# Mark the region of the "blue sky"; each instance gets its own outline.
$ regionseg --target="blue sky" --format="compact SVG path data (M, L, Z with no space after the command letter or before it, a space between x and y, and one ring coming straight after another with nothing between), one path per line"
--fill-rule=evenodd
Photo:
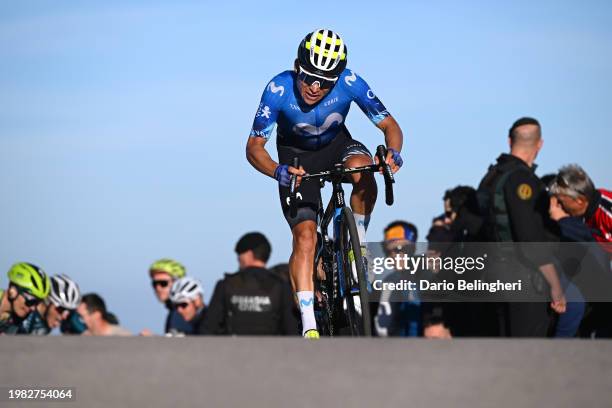
M297 44L308 31L327 26L342 34L349 48L349 67L362 75L401 125L405 133L404 165L396 180L396 205L389 209L380 200L367 236L378 241L385 224L400 217L417 223L423 237L432 217L440 213L443 190L458 184L476 185L489 164L506 148L507 129L518 116L532 115L542 122L545 145L538 160L540 176L567 163L581 163L599 186L612 187L612 175L608 168L612 144L609 133L612 87L612 6L607 1L563 2L431 2L419 1L330 3L326 2L135 2L37 1L3 3L0 7L0 230L0 271L21 260L38 264L51 273L65 273L77 279L84 291L98 291L125 326L135 331L148 327L160 333L165 314L153 296L147 276L148 265L159 257L175 257L204 282L208 298L221 273L236 270L234 243L243 233L257 229L267 234L273 245L272 263L286 261L290 248L289 231L281 214L274 181L257 173L244 159L244 146L262 90L272 76L292 66ZM353 135L373 149L383 137L355 106L346 121ZM0 285L7 286L4 273Z

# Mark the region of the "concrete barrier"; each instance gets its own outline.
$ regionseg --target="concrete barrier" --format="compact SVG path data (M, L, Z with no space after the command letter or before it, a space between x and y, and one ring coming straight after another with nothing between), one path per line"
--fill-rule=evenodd
M63 403L0 402L0 406L13 407L165 407L310 407L496 407L583 407L612 406L612 341L566 340L562 341L483 339L440 341L397 339L323 339L315 342L294 338L242 338L220 337L166 338L4 337L0 338L0 387L74 387L76 401Z

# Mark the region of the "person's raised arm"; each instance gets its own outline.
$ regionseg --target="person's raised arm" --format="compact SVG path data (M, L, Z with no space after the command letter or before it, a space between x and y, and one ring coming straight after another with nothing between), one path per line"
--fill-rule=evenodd
M377 127L383 131L385 137L385 141L388 151L386 161L391 167L393 173L396 173L402 165L403 161L400 154L403 144L403 134L398 122L390 115L377 124Z

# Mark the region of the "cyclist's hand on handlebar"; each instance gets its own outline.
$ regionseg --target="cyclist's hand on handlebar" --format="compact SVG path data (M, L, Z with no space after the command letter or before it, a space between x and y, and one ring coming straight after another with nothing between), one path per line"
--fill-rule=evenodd
M288 187L291 181L291 175L298 175L296 187L300 185L301 181L301 176L306 174L305 170L301 165L299 169L297 169L289 165L283 164L277 167L274 173L274 178L278 181L281 186Z
M403 164L403 160L399 152L393 148L389 148L387 152L386 162L391 168L392 173L396 173L400 168ZM377 156L374 156L375 164L378 165L379 161ZM378 172L382 174L382 168Z

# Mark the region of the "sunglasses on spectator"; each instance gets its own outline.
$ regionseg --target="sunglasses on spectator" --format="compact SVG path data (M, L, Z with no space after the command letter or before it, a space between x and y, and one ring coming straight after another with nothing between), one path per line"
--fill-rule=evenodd
M153 282L152 280L152 285L155 289L157 286L161 286L163 288L167 287L169 285L169 281L167 280L154 280Z
M310 86L317 82L318 82L320 89L328 89L333 87L337 81L339 77L333 78L328 78L311 73L305 70L300 66L298 66L298 74L297 76L299 80L303 81L306 85Z

